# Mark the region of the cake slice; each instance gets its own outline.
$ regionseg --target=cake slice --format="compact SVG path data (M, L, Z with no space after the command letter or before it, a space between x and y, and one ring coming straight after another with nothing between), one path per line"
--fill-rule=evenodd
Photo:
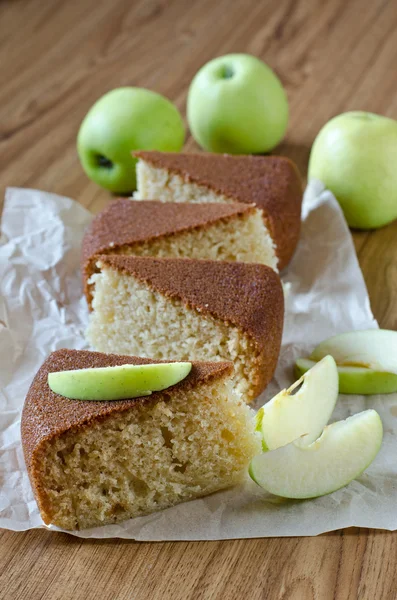
M260 212L254 205L242 204L186 204L164 203L157 201L133 201L126 199L120 199L113 202L102 212L93 219L85 234L83 241L81 266L86 280L95 272L95 264L98 254L130 254L138 256L177 257L248 262L266 264L277 270L277 261L273 240L268 234ZM85 289L88 298L89 290Z
M236 390L249 402L262 392L273 375L278 359L283 326L284 304L283 292L279 277L269 266L248 263L109 255L99 255L97 263L97 271L88 282L92 287L93 299L87 338L94 349L106 352L138 355L165 360L230 360L234 362Z
M60 350L51 354L39 370L28 392L22 414L21 431L24 454L32 487L44 522L69 530L114 523L151 512L237 484L244 479L250 459L260 451L260 442L254 433L253 413L234 393L231 385L232 363L193 363L191 373L177 385L149 396L127 400L99 402L70 400L51 391L47 382L48 373L74 369L157 362L135 357L108 355L86 351Z
M302 194L302 183L297 169L293 162L284 157L268 156L235 156L207 153L193 154L139 151L133 153L138 160L137 167L137 191L134 196L137 199L152 198L167 202L219 203L236 202L255 204L263 213L264 221L276 248L279 270L283 269L291 259L298 241L300 229Z

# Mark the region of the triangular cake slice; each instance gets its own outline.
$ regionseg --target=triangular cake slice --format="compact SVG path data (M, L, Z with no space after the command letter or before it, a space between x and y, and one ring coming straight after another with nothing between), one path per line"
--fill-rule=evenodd
M293 254L298 241L300 229L302 194L302 183L296 165L288 158L273 156L236 156L206 153L169 153L153 151L138 151L133 154L139 159L137 165L137 191L134 195L135 199L152 198L167 202L191 202L195 203L212 202L232 202L253 203L263 211L264 221L275 244L280 270L287 265Z
M120 199L112 202L107 208L93 219L84 236L82 248L82 271L86 280L95 272L96 257L100 254L130 254L138 256L173 257L250 262L266 264L277 270L277 259L272 239L268 234L260 212L255 206L241 203L222 204L218 203L208 204L165 203L157 201L133 201L126 199ZM87 300L90 301L89 289L86 289Z
M283 326L284 305L283 292L279 276L271 268L264 265L231 262L106 255L100 255L97 264L98 272L91 277L93 300L87 337L94 349L106 352L139 355L159 359L182 360L230 360L234 362L236 390L249 402L262 392L272 377L278 360Z
M47 383L48 373L64 370L157 362L136 357L108 355L86 351L60 350L51 354L39 370L29 390L22 413L21 432L25 459L34 493L44 522L70 530L113 523L161 509L183 501L198 497L240 482L244 479L250 459L260 451L260 442L254 433L253 412L233 392L230 379L233 369L230 363L194 363L188 377L175 386L145 397L119 401L93 402L70 400L52 392Z

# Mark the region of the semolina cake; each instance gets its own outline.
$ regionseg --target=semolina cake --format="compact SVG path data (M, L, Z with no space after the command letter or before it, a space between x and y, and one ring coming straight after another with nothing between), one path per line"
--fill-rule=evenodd
M22 414L21 431L24 454L32 487L44 522L69 530L120 522L129 518L150 513L239 483L244 479L250 459L260 451L260 440L254 432L253 412L234 392L231 384L232 364L223 362L193 362L191 373L183 381L165 390L144 397L114 401L85 401L71 400L52 392L47 383L48 373L66 370L157 362L143 358L109 355L87 351L59 350L50 355L36 375L27 395Z
M261 393L272 378L278 359L283 328L284 304L283 290L278 274L268 266L248 263L113 255L99 255L97 263L97 271L89 280L93 297L87 336L89 342L94 349L104 352L139 355L161 360L190 360L233 361L235 370L234 378L237 392L249 403Z
M95 271L96 257L100 254L130 254L138 256L172 257L251 262L268 265L277 270L277 260L274 243L267 231L260 211L253 205L239 203L223 204L218 203L208 204L165 203L157 201L133 201L126 199L120 199L111 203L107 208L94 218L87 230L83 239L81 267L86 282Z
M303 190L300 175L294 163L289 158L273 156L236 156L207 153L172 153L153 151L138 151L133 153L138 160L136 169L137 173L137 190L134 195L135 199L153 198L164 202L215 203L236 203L255 204L262 212L267 230L275 245L279 270L283 269L291 259L299 239Z

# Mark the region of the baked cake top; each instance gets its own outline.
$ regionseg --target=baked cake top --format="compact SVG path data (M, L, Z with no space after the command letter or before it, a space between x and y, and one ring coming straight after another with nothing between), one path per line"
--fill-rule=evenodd
M31 385L26 398L22 414L21 425L21 434L27 468L31 467L33 455L43 441L55 437L72 428L77 429L116 413L127 410L135 406L159 401L171 396L174 390L187 390L212 379L220 378L233 375L233 363L225 362L192 362L192 368L188 376L176 385L148 396L116 401L86 401L72 400L55 393L49 388L47 379L50 372L88 368L114 366L129 364L139 365L173 361L159 361L131 356L116 355L80 350L63 349L51 353L37 373Z
M82 267L84 267L89 259L97 254L113 249L196 228L209 226L219 220L255 211L255 206L238 203L229 204L215 203L204 204L172 203L165 203L157 201L134 201L126 198L113 201L107 208L96 216L88 227L83 240L82 249Z
M138 151L133 153L136 158L140 158L154 167L167 170L182 177L185 182L204 186L237 202L253 203L262 209L271 234L276 244L280 270L288 263L295 249L300 234L301 207L303 190L299 173L294 163L286 157L270 156L237 156L208 153L170 153L154 151Z
M283 325L284 307L284 297L279 275L270 267L259 264L205 260L141 257L117 255L98 255L98 262L115 270L129 274L146 283L150 288L170 298L177 298L202 314L207 314L240 328L254 340L259 351L273 343L278 347Z

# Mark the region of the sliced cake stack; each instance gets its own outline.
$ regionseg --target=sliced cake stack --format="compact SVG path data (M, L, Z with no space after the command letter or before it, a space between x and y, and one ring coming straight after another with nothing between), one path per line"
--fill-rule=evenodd
M128 199L120 199L114 201L102 212L94 218L83 240L82 253L82 270L84 274L84 281L87 282L96 269L95 265L99 254L114 254L177 258L187 258L247 262L269 265L277 271L277 259L273 240L268 234L260 212L255 206L241 203L223 204L185 204L164 203L157 201L132 201Z
M298 175L290 161L275 158L175 155L141 152L138 167L139 196L154 196L157 200L117 200L93 221L84 238L82 256L84 286L90 313L88 340L98 352L63 350L52 353L37 373L26 398L21 421L22 444L29 477L44 521L69 530L111 523L142 515L243 482L251 459L261 451L261 440L255 429L254 413L246 404L259 395L273 376L280 349L284 315L283 292L277 269L285 266L293 253L299 234L301 191ZM56 372L157 363L166 360L193 362L188 376L171 387L138 398L81 400L70 399L50 389L48 375Z
M215 203L235 203L254 204L261 211L269 235L273 241L281 270L287 265L293 254L299 238L301 219L302 183L296 167L288 158L272 156L233 156L207 153L193 154L153 152L134 152L135 157L139 159L137 165L137 191L134 196L137 199L156 199L166 202Z
M145 356L155 359L234 361L236 389L248 403L263 391L273 375L281 343L284 309L282 286L275 269L284 267L292 256L299 234L302 191L299 175L290 160L274 157L236 157L204 154L196 155L150 152L138 154L138 200L118 200L94 220L84 239L82 261L85 290L91 313L87 339L96 350ZM158 199L153 201L141 197Z

